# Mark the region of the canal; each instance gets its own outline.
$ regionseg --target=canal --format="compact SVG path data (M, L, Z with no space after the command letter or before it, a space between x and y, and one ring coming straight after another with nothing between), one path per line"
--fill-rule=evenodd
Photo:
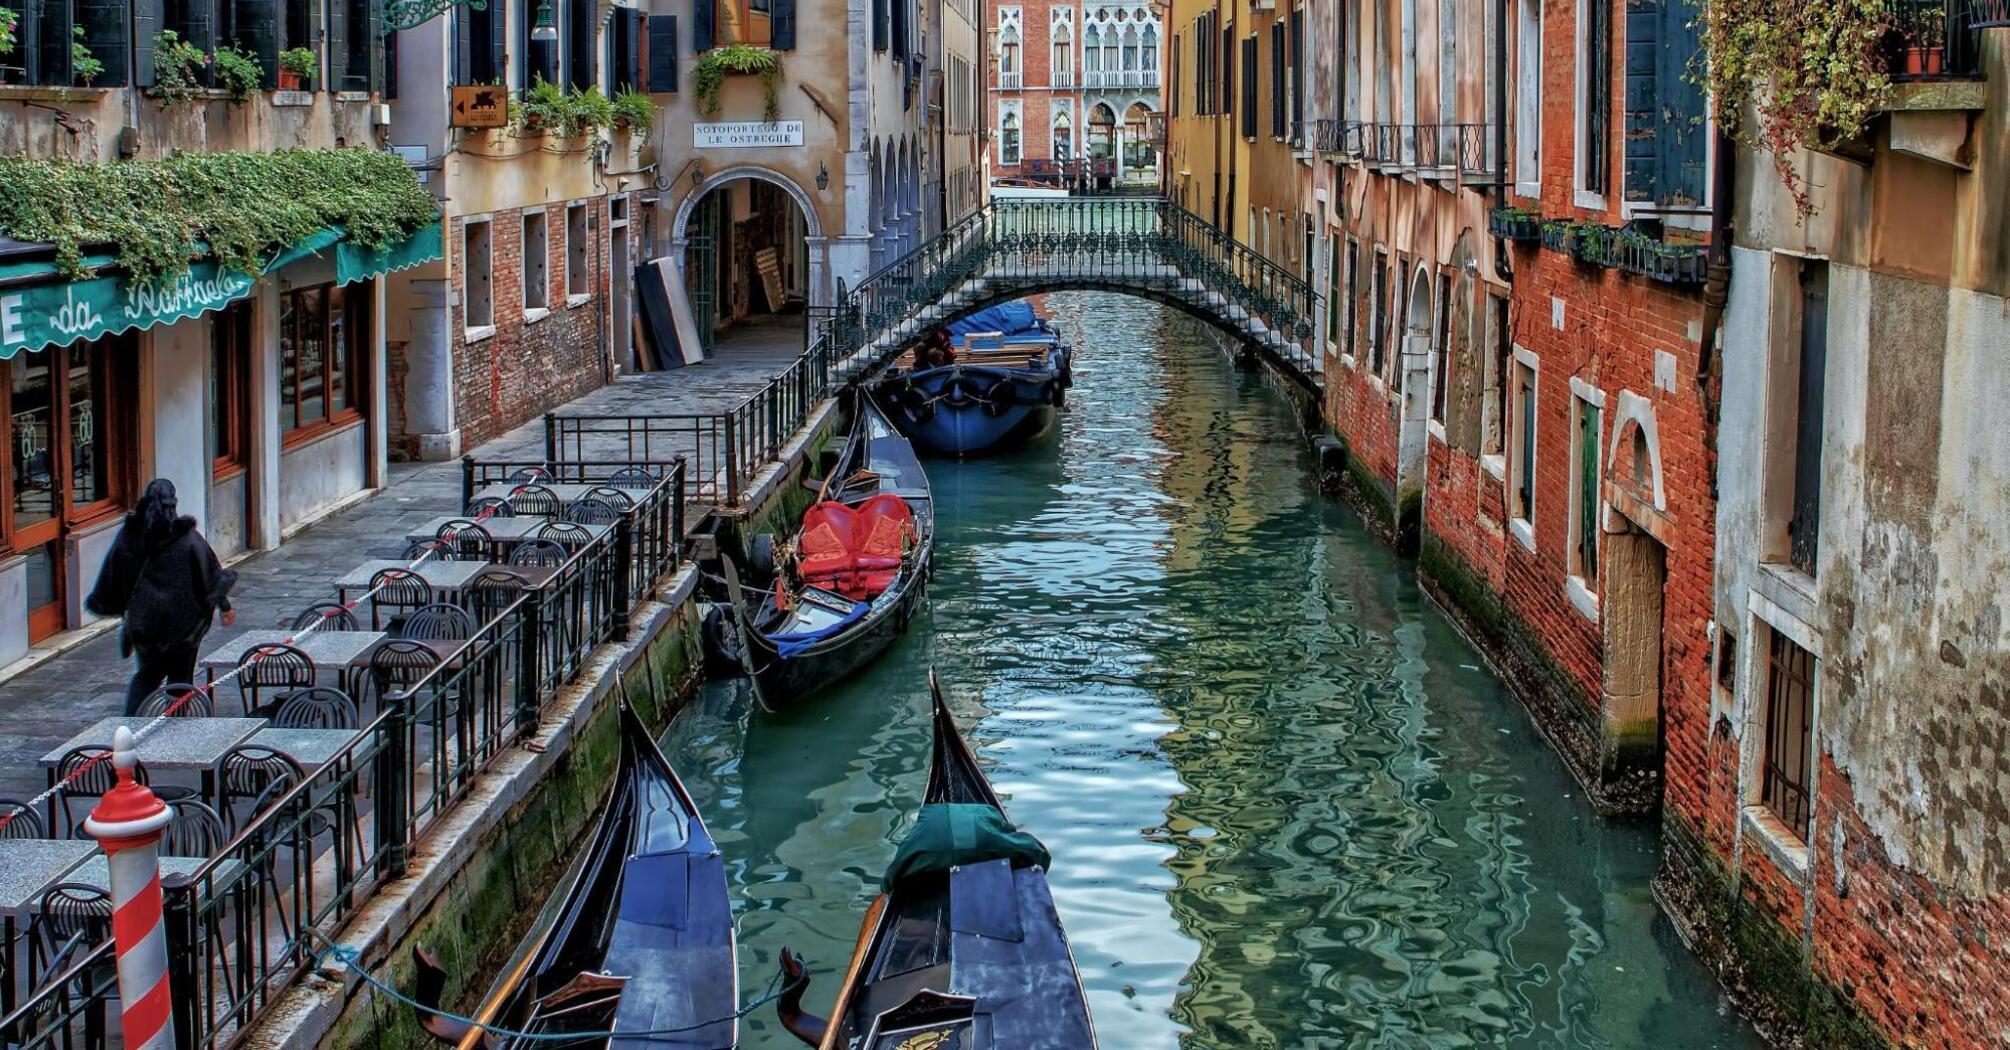
M856 681L781 716L751 711L743 690L713 685L664 741L726 853L736 901L744 989L765 988L783 945L805 953L817 977L807 1002L827 1008L894 843L917 807L927 758L926 669L937 668L1015 820L1051 847L1055 893L1106 1048L1759 1047L1658 913L1649 890L1658 855L1651 827L1598 821L1510 696L1416 588L1411 571L1314 485L1305 440L1284 400L1207 346L1193 322L1153 304L1103 294L1049 296L1048 310L1078 348L1077 384L1055 440L1009 458L929 465L939 507L938 571L928 612L880 664ZM798 1046L765 1007L747 1019L741 1046L757 1050Z

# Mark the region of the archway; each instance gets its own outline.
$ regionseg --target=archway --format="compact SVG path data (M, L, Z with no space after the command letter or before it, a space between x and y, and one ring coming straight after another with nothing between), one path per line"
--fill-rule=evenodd
M1148 132L1151 109L1144 101L1136 101L1126 111L1123 132L1123 160L1126 176L1135 176L1148 173L1154 162Z
M1073 149L1072 136L1072 128L1068 111L1057 105L1050 130L1050 140L1054 161L1068 161L1072 156Z
M1098 188L1106 188L1115 165L1117 144L1116 113L1107 102L1098 102L1091 109L1089 115L1089 134L1086 155Z
M829 302L827 247L818 215L807 193L786 176L756 166L739 166L714 173L688 195L679 206L672 230L672 252L682 270L686 301L703 353L799 353L806 342L806 307Z
M1426 424L1431 398L1430 367L1433 336L1432 315L1433 303L1431 273L1427 265L1418 265L1409 284L1404 321L1404 335L1393 378L1399 398L1400 414L1397 471L1397 544L1404 553L1414 552L1419 535L1428 434Z

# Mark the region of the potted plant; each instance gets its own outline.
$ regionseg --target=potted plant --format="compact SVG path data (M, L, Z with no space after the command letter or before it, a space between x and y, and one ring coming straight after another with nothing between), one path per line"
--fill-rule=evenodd
M546 81L541 76L536 78L531 89L511 105L511 121L523 135L537 135L551 130L564 131L569 121L570 107L562 89Z
M631 89L618 93L612 101L614 127L646 134L651 126L657 106L646 93Z
M694 92L699 110L706 117L716 116L719 109L718 95L727 75L754 75L760 77L764 90L764 121L773 122L779 118L779 110L777 89L782 72L779 55L770 49L741 44L734 44L707 52L695 63Z
M227 45L218 49L213 56L218 86L227 91L233 103L242 103L258 90L263 81L264 70L255 55L232 46Z
M192 100L202 89L202 72L209 59L199 48L181 38L174 30L163 30L156 34L154 40L154 84L148 90L151 97L164 106L173 106Z
M318 59L310 48L298 47L279 52L278 90L308 90L307 85L318 76Z
M1541 245L1546 249L1558 252L1569 252L1571 223L1560 220L1552 220L1541 223L1540 230Z
M1610 266L1613 261L1613 231L1599 224L1580 222L1571 225L1569 233L1569 253L1577 261L1600 268Z
M1493 209L1489 216L1490 234L1516 243L1532 243L1540 240L1542 233L1542 223L1539 214L1531 209L1504 206Z
M103 62L96 58L85 42L85 32L83 26L72 26L73 39L70 46L73 78L82 86L88 87L95 78L104 71Z
M579 134L610 126L614 123L615 115L613 104L602 92L597 84L567 96L567 119L564 132L569 136Z

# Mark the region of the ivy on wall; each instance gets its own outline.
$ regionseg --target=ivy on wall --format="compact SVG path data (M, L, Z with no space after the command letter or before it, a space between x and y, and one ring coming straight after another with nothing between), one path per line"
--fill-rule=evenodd
M735 44L705 52L696 62L694 76L694 94L700 114L709 117L716 116L719 110L719 92L727 76L733 74L757 75L764 91L763 121L774 122L779 118L779 103L777 91L782 74L780 55L770 49L740 44Z
M420 187L402 158L365 147L249 153L185 154L158 161L129 161L100 165L0 155L0 231L19 240L55 244L59 271L72 280L91 275L82 258L89 246L112 246L119 264L135 282L175 276L186 270L204 241L223 267L257 275L271 254L328 226L345 226L350 240L371 251L388 247L438 218L437 201Z
M1708 55L1707 86L1714 99L1717 121L1739 141L1772 154L1776 170L1804 216L1812 210L1812 203L1794 157L1801 148L1832 149L1859 138L1892 91L1880 46L1892 20L1888 0L1705 0L1702 7L1703 34Z

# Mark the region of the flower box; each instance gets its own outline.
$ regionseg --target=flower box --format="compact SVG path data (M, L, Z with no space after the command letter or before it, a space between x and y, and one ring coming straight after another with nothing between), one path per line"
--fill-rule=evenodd
M1491 235L1516 243L1536 243L1542 238L1542 222L1538 214L1524 209L1510 208L1495 208L1489 214L1489 228Z
M1568 241L1568 252L1576 261L1592 266L1602 268L1614 265L1614 231L1601 225L1589 223L1576 223L1569 228Z
M1540 236L1542 247L1549 250L1564 253L1569 252L1571 224L1566 221L1544 221L1540 227Z

